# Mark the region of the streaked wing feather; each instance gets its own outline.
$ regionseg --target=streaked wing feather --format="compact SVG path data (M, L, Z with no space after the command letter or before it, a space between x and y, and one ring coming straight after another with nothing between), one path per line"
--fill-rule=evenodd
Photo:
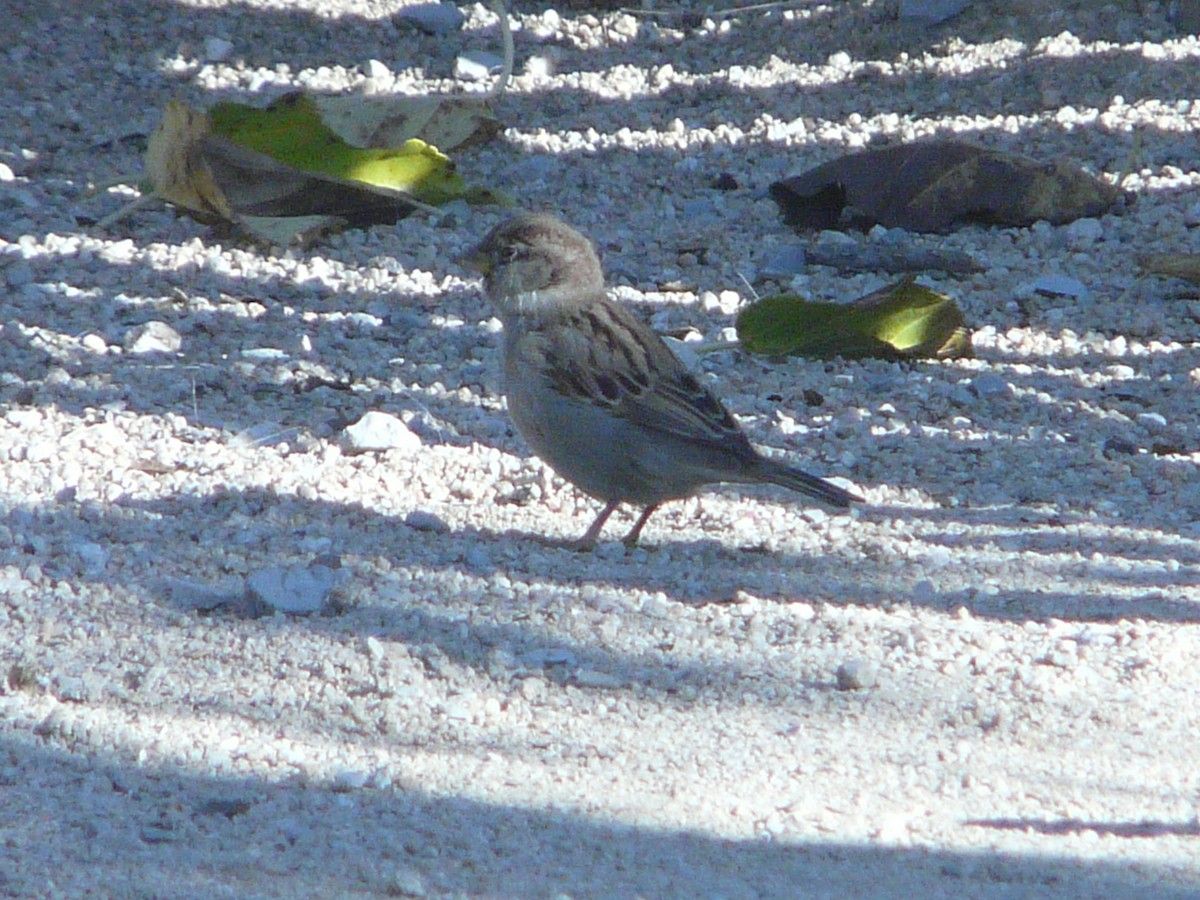
M556 388L564 394L604 407L614 415L654 431L668 433L674 438L730 450L747 441L737 424L718 400L692 376L651 328L625 308L605 302L573 308L563 317L542 324L548 371Z

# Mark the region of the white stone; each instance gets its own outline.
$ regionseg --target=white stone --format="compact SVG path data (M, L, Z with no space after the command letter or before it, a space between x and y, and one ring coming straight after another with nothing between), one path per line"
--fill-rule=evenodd
M390 450L415 451L421 447L421 439L400 418L380 411L372 410L363 415L359 420L345 429L343 433L350 448L359 451L383 451Z
M162 321L150 321L133 328L126 334L123 344L127 352L134 354L163 353L178 353L182 348L182 337L173 327Z
M454 69L454 77L466 81L474 82L483 81L502 71L504 63L503 58L485 51L469 51L456 58Z

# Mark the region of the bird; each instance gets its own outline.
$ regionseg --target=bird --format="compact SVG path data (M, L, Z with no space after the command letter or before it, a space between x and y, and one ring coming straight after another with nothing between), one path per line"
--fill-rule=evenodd
M496 225L462 262L482 275L485 296L497 308L503 328L502 362L504 390L511 421L534 453L561 477L605 504L584 535L569 546L582 552L594 548L609 517L623 502L642 507L623 543L635 547L650 516L662 503L691 496L704 486L722 482L775 484L843 510L863 498L826 480L761 455L719 399L696 379L654 330L627 307L609 298L600 261L592 243L576 229L551 214L522 212Z

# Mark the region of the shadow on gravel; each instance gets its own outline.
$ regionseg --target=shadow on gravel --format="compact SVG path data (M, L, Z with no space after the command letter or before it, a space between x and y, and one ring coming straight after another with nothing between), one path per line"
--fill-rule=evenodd
M1187 837L1200 836L1200 823L1195 818L1182 822L1171 822L1149 819L1130 822L1111 822L1071 819L1049 820L1014 818L978 819L964 821L965 825L984 828L1051 835L1078 834L1088 832L1103 836L1111 836L1121 838L1152 838L1173 835Z
M950 851L931 846L899 847L810 837L731 839L675 829L604 822L570 810L543 811L479 799L435 796L403 786L336 791L320 779L272 783L232 776L203 775L152 761L136 765L113 758L105 746L89 746L84 707L73 726L70 708L53 725L9 735L0 742L4 784L1 858L13 861L0 869L0 890L13 896L297 897L441 895L445 891L495 897L703 897L896 896L1003 898L1018 896L1194 898L1197 886L1152 863L1080 861L1070 840L1075 829L1015 819L963 823L982 830L1013 827L1042 835L1029 854ZM1163 833L1195 836L1195 823L1079 823L1077 827L1128 840Z
M60 261L51 254L31 260L33 284L48 286L44 295L0 299L6 349L0 362L17 376L0 387L0 402L81 411L113 405L135 412L181 415L193 425L239 432L267 425L326 438L370 408L396 409L418 402L467 438L489 441L453 392L489 383L494 339L477 325L491 314L469 290L412 296L377 291L313 291L284 277L248 277L209 261L176 270L90 261L80 296L60 290ZM732 124L748 131L765 112L782 124L804 118L815 90L830 118L880 115L977 117L983 142L1036 154L1042 141L1061 141L1060 125L1044 111L1064 105L1104 110L1118 93L1129 103L1162 103L1165 109L1196 95L1191 61L1149 60L1131 40L1164 29L1163 20L1130 9L1127 16L1089 16L1079 38L1114 42L1098 53L1106 65L1066 57L1033 59L1017 51L967 72L943 72L935 63L948 43L1016 38L1030 43L1062 32L1061 17L1029 8L999 16L982 4L936 30L901 23L868 4L847 3L786 24L775 15L745 14L724 34L703 34L691 21L682 44L659 48L677 69L713 77L699 85L647 93L631 102L572 88L504 96L499 114L517 128L615 133L626 120L661 124L677 117L690 127ZM377 58L398 71L410 66L447 74L458 52L494 43L493 32L434 37L354 14L331 18L296 9L258 10L236 3L209 10L178 3L123 0L91 12L119 65L104 68L104 78L79 76L116 125L144 120L179 86L206 101L193 69L171 75L163 59L195 59L211 36L235 35L239 64L269 68L286 61L292 72ZM1052 502L1063 498L1058 472L1086 472L1084 490L1074 484L1066 499L1080 503L1112 481L1113 471L1094 464L1090 447L1071 447L1071 434L1111 422L1114 456L1128 455L1150 491L1156 478L1147 449L1181 472L1200 441L1193 425L1172 423L1164 440L1128 430L1124 420L1153 409L1158 371L1153 357L1120 358L1139 386L1131 397L1107 397L1066 377L1048 406L1047 436L1007 432L1008 412L1029 401L1025 395L965 402L999 438L949 445L961 451L958 482L964 504ZM731 147L692 146L671 183L652 186L677 201L717 202L710 176L734 164L745 192L761 191L773 178L844 152L844 142L820 142L789 152L759 134ZM770 65L771 56L823 66L826 47L844 51L854 60L878 59L897 63L898 76L872 68L820 88L790 82L764 90L689 59L686 48L703 44L729 47L728 66ZM35 177L70 182L138 168L141 157L124 142L101 145L64 118L34 132L48 161ZM1070 124L1073 155L1098 168L1126 172L1146 165L1191 167L1195 149L1185 135L1154 144L1155 160L1144 159L1146 138L1090 120ZM78 337L94 331L116 346L130 329L150 319L163 319L184 334L185 353L177 357L136 358L80 352L65 358L45 352L41 331ZM558 184L578 189L581 210L622 212L622 202L597 191L597 172L636 172L654 151L614 145L599 152L556 156ZM927 453L909 434L880 437L858 477L918 488L945 454ZM965 387L970 375L945 366L922 366L890 374L868 364L838 363L833 371L863 381L878 376L877 408L926 377L952 388ZM17 17L15 42L33 59L54 53L43 23L74 14L74 5L60 2ZM603 50L585 54L561 41L565 67L583 71L645 61L642 39L623 45L614 33ZM1045 452L1045 473L1024 479L1023 496L1004 496L1004 484L1015 465L1006 445L1008 439L1032 441ZM1002 378L1018 391L1045 380L1010 371L1021 365L1065 365L1094 376L1105 360L985 359L1009 365ZM401 226L374 230L381 268L412 270ZM603 226L645 278L670 260L637 258L637 237L615 213ZM1163 334L1188 334L1192 325L1185 303L1155 303ZM798 393L829 382L815 367L796 365L795 389L779 409L803 410ZM961 298L979 324L1008 319L993 296ZM1029 246L1048 258L1047 239L1024 229L991 232L996 242ZM162 238L134 217L105 238L127 235L141 250ZM712 264L683 273L708 286L726 260L716 240ZM824 35L816 54L789 56L792 36ZM381 300L392 307L379 324L353 318ZM914 108L914 92L940 86L931 108ZM513 167L525 159L518 147L500 144L478 153L508 153ZM340 254L336 237L311 252L336 261ZM462 317L462 328L433 328L433 315ZM214 232L191 224L182 233L213 245ZM899 416L917 426L928 424L920 409L900 408ZM256 101L273 88L237 90L222 94ZM518 51L527 54L547 43L519 33ZM239 352L278 351L276 360L230 355L233 344ZM678 311L681 322L713 320L694 308ZM523 201L538 204L538 185L521 182ZM1119 334L1121 323L1071 323ZM0 231L15 240L20 230L0 214ZM138 43L121 41L129 22L138 22ZM898 64L928 52L932 61L925 67ZM61 227L55 223L30 226L37 237ZM1154 69L1154 96L1146 96L1145 71ZM1020 117L1018 134L1010 134L1004 117ZM689 222L658 223L688 234ZM741 117L711 122L715 109ZM472 154L466 153L459 166L470 177ZM774 215L762 229L780 235ZM48 214L61 215L56 194Z
M668 542L600 557L564 550L529 532L466 527L433 532L404 524L405 509L386 514L362 505L313 500L266 490L226 490L147 501L57 503L52 510L10 509L0 514L0 525L36 540L10 549L5 562L23 572L36 563L46 584L122 581L120 591L192 617L201 616L189 596L209 597L230 574L243 591L247 574L273 566L306 568L318 556L342 567L329 615L291 619L285 627L324 634L336 642L347 634L401 641L420 658L439 657L505 678L524 667L565 682L589 672L610 686L641 685L671 693L744 677L743 663L679 657L672 653L671 619L703 607L735 609L749 599L781 606L770 640L777 646L823 641L822 631L786 614L793 603L809 610L847 606L924 608L1004 621L1200 621L1200 607L1190 592L1198 564L1193 545L1084 522L1064 523L1050 516L1032 520L1020 510L924 510L926 535L905 544L911 563L900 568L889 558L864 559L848 570L843 559L776 551L767 553L727 546L718 538ZM947 557L972 552L975 578L1017 551L1030 569L1045 568L1045 588L954 582ZM612 648L601 632L605 622L661 638L636 657ZM871 546L873 530L912 510L873 508L845 526L850 539ZM211 614L234 630L272 631L280 622L239 623L235 601ZM993 544L979 545L966 531L984 519L1014 527ZM1093 528L1096 559L1080 553L1062 534L1082 526ZM770 677L794 684L821 669L788 667ZM89 570L88 542L107 553L107 573ZM744 627L738 614L726 627ZM592 623L581 631L570 624Z

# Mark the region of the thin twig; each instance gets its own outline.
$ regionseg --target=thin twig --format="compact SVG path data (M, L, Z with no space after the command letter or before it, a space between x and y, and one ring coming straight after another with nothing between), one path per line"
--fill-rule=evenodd
M491 0L489 7L498 16L503 48L504 63L498 81L485 96L485 100L495 99L502 95L506 89L514 71L515 47L507 10L504 4L504 0Z
M622 7L616 11L636 17L661 18L683 18L688 16L699 15L710 18L725 18L744 13L761 11L779 8L798 8L804 4L804 0L773 0L773 2L766 2L737 7L733 7L722 10L709 10L679 9L658 10Z
M95 228L103 230L132 214L136 211L153 203L159 199L158 195L154 193L148 193L142 195L110 214L98 220L95 224Z
M736 274L746 287L756 303L761 298L754 287L740 270L736 270Z

